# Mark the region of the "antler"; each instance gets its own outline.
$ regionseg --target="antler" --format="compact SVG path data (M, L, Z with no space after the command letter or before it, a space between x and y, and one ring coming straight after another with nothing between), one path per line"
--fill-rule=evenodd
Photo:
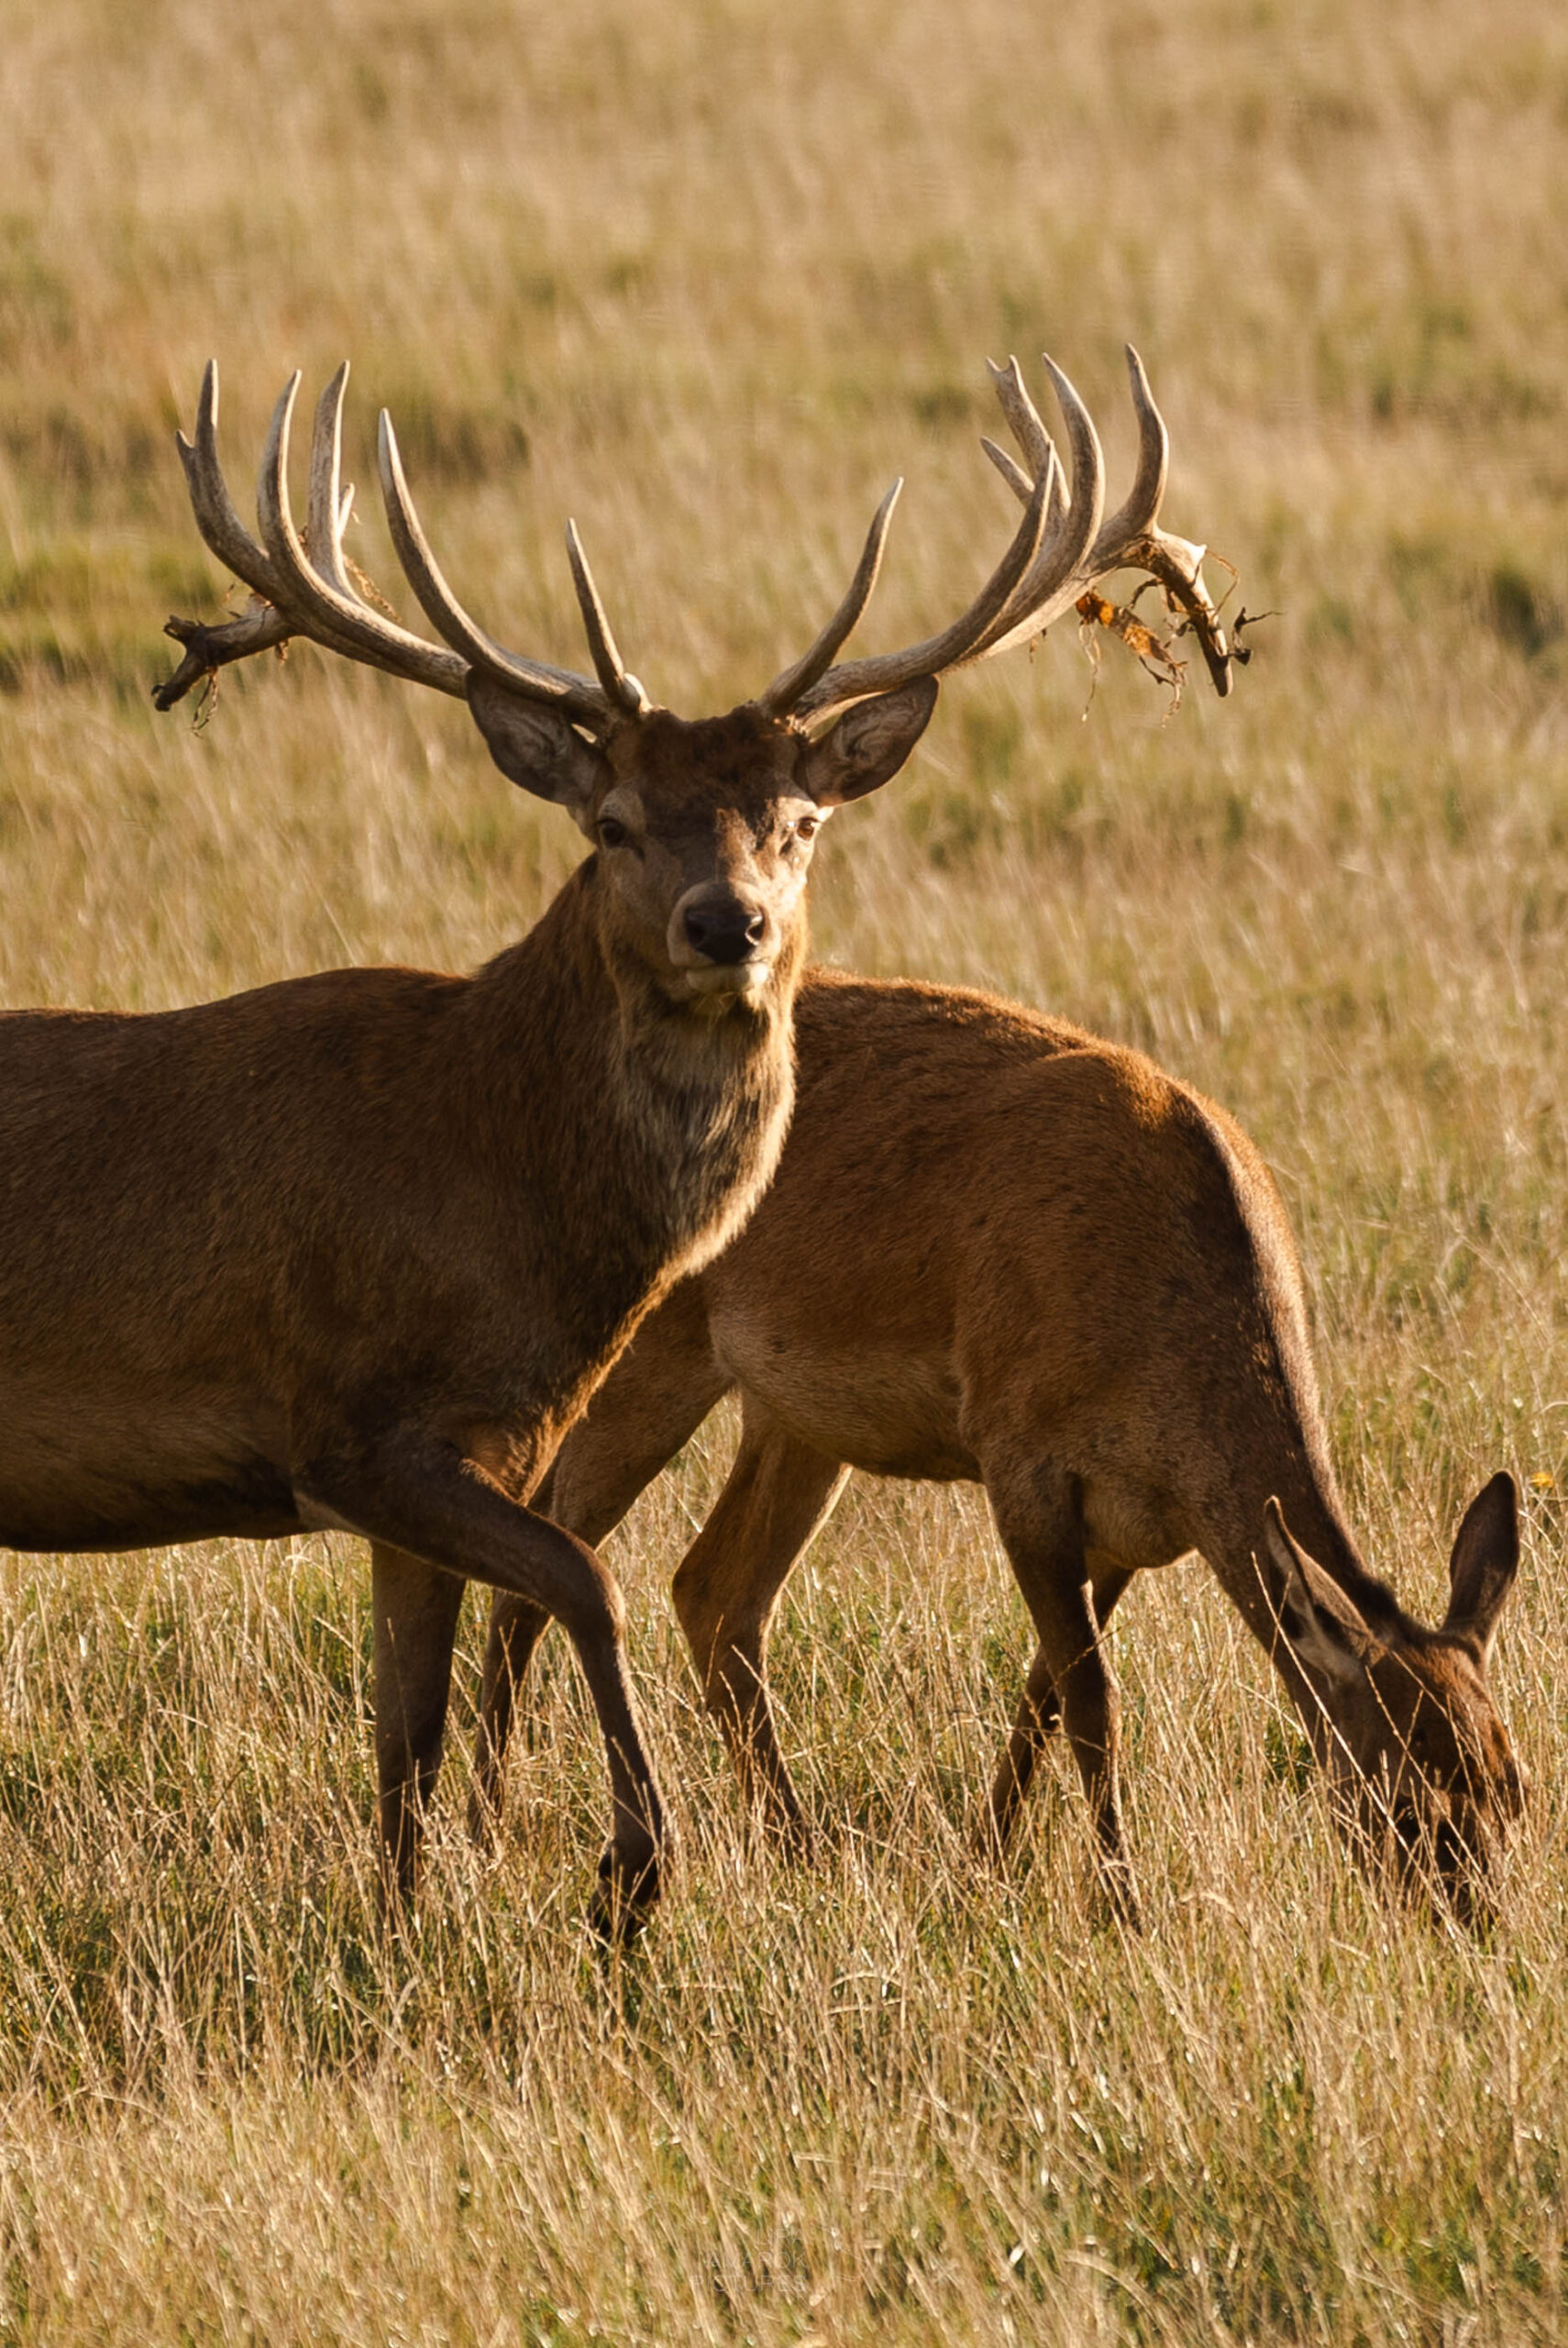
M390 528L411 586L449 651L413 634L372 607L356 586L341 546L354 492L340 490L341 410L349 365L341 366L318 402L313 434L307 523L303 540L293 522L286 482L290 426L301 377L296 370L278 401L268 435L258 487L259 544L240 520L226 486L216 451L218 382L215 361L204 371L194 445L176 436L198 528L210 549L253 591L248 609L233 621L212 626L171 618L166 631L187 648L180 668L154 694L158 707L167 710L215 668L302 635L349 658L463 698L471 670L488 673L526 697L549 703L583 725L602 733L621 713L644 714L650 705L643 688L624 669L573 526L569 524L569 552L599 681L515 655L495 643L457 603L435 562L408 492L389 416L380 419L380 468Z
M320 397L313 429L307 525L303 538L291 515L286 475L290 427L300 379L296 371L279 398L267 439L258 488L259 544L236 513L216 456L217 370L210 361L204 375L194 445L177 437L198 528L210 549L253 591L245 613L215 626L171 617L165 631L186 648L179 669L154 694L166 710L216 668L301 635L345 656L461 697L475 670L602 734L623 715L642 716L652 706L643 686L625 670L572 522L568 525L568 552L597 680L521 657L495 643L458 603L436 564L410 497L389 415L380 415L379 468L389 527L407 581L447 649L408 631L367 602L341 548L354 492L340 488L341 410L349 369L346 361ZM1044 359L1066 428L1070 487L1053 440L1027 392L1016 360L989 372L1023 464L986 437L981 444L1025 509L1012 543L969 607L944 631L898 652L833 665L872 594L901 481L895 482L875 515L849 591L809 650L777 677L758 698L769 715L815 719L836 707L993 657L1040 633L1105 571L1133 566L1147 571L1187 618L1220 695L1230 692L1231 652L1201 575L1205 550L1160 529L1157 519L1168 471L1168 436L1135 350L1126 352L1141 440L1134 484L1121 509L1104 519L1104 460L1090 415L1064 372Z
M1132 395L1139 424L1139 459L1132 486L1122 506L1101 525L1081 570L1055 599L1050 609L988 642L976 657L986 658L1036 632L1068 607L1096 579L1121 567L1146 570L1184 614L1202 652L1217 693L1225 698L1232 688L1231 650L1201 573L1207 549L1160 529L1157 519L1168 477L1169 437L1138 353L1130 344L1126 352ZM1032 477L988 439L985 449L1021 502L1031 494ZM1003 371L992 368L1004 405ZM1013 425L1026 456L1033 453Z
M1001 560L969 607L944 632L899 652L832 667L828 665L863 611L874 582L896 490L880 506L849 594L810 652L774 681L758 699L769 714L810 716L834 706L893 690L922 676L937 676L968 658L999 617L1010 610L1021 581L1034 577L1056 504L1056 473L1047 466L1029 486L1023 520ZM1098 469L1101 462L1091 423L1066 386L1077 412L1073 419L1075 457Z
M990 658L1044 630L1103 572L1134 565L1149 571L1187 615L1220 695L1231 691L1230 648L1200 574L1205 549L1172 537L1156 525L1168 469L1168 437L1136 352L1126 352L1140 430L1139 461L1132 491L1115 515L1103 520L1104 461L1092 420L1066 376L1044 359L1066 423L1072 476L1068 489L1055 445L1024 386L1017 360L989 370L1000 405L1025 462L1022 466L988 438L981 443L1025 508L1023 522L1002 562L968 610L944 633L900 652L830 666L869 598L898 483L879 510L849 593L809 652L774 681L760 700L769 713L808 718L926 676Z

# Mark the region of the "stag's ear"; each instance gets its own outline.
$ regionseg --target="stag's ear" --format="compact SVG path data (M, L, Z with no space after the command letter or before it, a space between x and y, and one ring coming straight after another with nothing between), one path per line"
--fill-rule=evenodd
M1484 1659L1490 1647L1500 1613L1517 1576L1519 1555L1517 1490L1512 1477L1506 1470L1494 1477L1469 1506L1458 1532L1450 1562L1451 1600L1442 1630L1475 1640Z
M812 746L805 761L804 779L807 789L820 806L838 806L867 794L888 781L903 765L928 723L939 695L936 679L927 676L891 692L853 705L828 733Z
M1334 1611L1315 1597L1312 1585L1321 1571L1290 1534L1277 1500L1271 1498L1266 1506L1263 1546L1255 1560L1273 1610L1297 1660L1327 1686L1345 1688L1364 1676L1364 1664Z
M591 803L608 769L602 751L584 738L562 712L529 699L486 674L471 670L466 685L469 706L497 766L512 781L529 792L563 805L583 827Z

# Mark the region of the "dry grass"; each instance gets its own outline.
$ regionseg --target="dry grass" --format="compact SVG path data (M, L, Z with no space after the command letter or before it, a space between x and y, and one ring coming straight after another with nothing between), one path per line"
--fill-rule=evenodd
M356 471L384 398L453 581L513 642L576 659L560 520L578 513L638 672L688 711L751 691L815 626L890 474L911 476L872 644L949 611L1007 518L973 442L988 422L981 354L1051 342L1129 452L1117 341L1141 343L1177 440L1170 517L1240 561L1249 606L1281 605L1231 705L1193 695L1167 729L1154 687L1113 666L1093 707L1072 637L953 687L911 774L834 830L820 864L819 946L859 968L987 981L1143 1044L1241 1114L1282 1171L1309 1257L1340 1462L1371 1553L1430 1612L1458 1505L1496 1464L1568 1481L1564 970L1568 27L1549 6L1201 0L1181 10L593 0L573 11L332 0L255 11L15 0L0 106L0 1000L162 1005L352 957L471 964L532 918L574 859L567 826L504 792L459 711L305 654L229 681L204 736L149 711L163 612L213 607L221 583L194 544L167 436L211 349L226 365L225 439L243 476L283 374L355 357ZM1024 1660L1021 1613L973 1497L861 1487L799 1577L775 1650L789 1744L830 1846L801 1877L751 1845L659 1594L727 1449L716 1423L614 1546L635 1600L635 1660L686 1841L668 1909L634 1964L602 1971L580 1927L604 1791L578 1683L551 1642L506 1848L481 1868L445 1815L419 1932L390 1945L372 1922L361 1560L348 1544L0 1563L0 1794L9 1880L0 1908L0 2339L414 2342L1512 2342L1565 2336L1562 1501L1540 1491L1497 1676L1540 1790L1495 1952L1456 1945L1370 1899L1339 1857L1273 1690L1196 1567L1132 1597L1117 1623L1148 1932L1130 1945L1089 1916L1079 1798L1055 1772L1006 1881L976 1871L961 1840Z

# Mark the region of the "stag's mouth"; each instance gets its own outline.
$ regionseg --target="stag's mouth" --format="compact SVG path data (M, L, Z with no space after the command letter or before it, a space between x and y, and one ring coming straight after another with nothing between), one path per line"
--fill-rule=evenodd
M756 999L763 992L772 979L775 965L769 960L754 959L733 964L708 964L688 969L684 973L689 996L711 1002L731 1000Z

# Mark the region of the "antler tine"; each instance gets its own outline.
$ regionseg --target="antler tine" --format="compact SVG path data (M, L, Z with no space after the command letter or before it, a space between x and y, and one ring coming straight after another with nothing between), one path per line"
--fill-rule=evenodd
M1010 454L989 437L981 435L981 448L1021 504L1027 504L1032 487L1032 478ZM1060 471L1060 461L1053 446L1052 461Z
M1025 386L1017 356L1010 356L1006 367L986 362L999 403L1026 460L1026 479L1032 483L1055 453L1055 445Z
M344 494L340 484L342 407L350 369L346 359L332 378L317 402L312 437L305 542L313 563L325 580L342 596L352 599L355 593L342 557L342 535L352 509L352 489Z
M1089 557L1090 568L1098 571L1112 566L1110 558L1116 548L1143 536L1154 526L1166 485L1169 461L1169 437L1137 350L1128 344L1126 353L1132 394L1139 423L1139 458L1133 482L1124 504L1103 523Z
M982 449L1021 504L1027 505L1032 486L1031 477L1010 454L987 437L981 436ZM1047 511L1047 540L1059 526L1071 501L1059 456L1053 445L1049 460L1053 479Z
M891 690L922 677L937 676L970 657L1034 560L1043 535L1053 478L1047 468L1032 487L1023 518L1004 558L967 610L944 632L901 651L835 666L797 701L796 714L803 717Z
M500 647L472 620L450 591L430 548L409 493L390 415L382 409L379 427L379 458L381 485L390 530L403 570L432 626L466 662L535 699L555 702L573 716L602 727L612 713L606 695L588 679L547 664L525 660Z
M1207 666L1218 697L1227 697L1232 689L1231 652L1220 616L1202 578L1202 564L1209 549L1160 531L1151 533L1151 543L1138 559L1185 615Z
M163 632L186 648L176 670L152 690L155 707L166 713L222 667L287 642L295 631L285 613L263 598L253 593L247 612L231 620L211 626L171 616Z
M864 614L876 584L892 515L904 483L900 476L889 489L874 515L855 575L841 603L807 652L772 681L758 700L758 705L771 716L788 715L804 693L820 681Z
M1104 499L1104 460L1091 416L1069 380L1046 355L1043 362L1051 376L1066 425L1073 465L1073 490L1055 527L1049 529L1038 556L1004 610L969 657L971 663L992 657L1042 631L1071 598L1077 572L1099 527ZM1016 358L1005 369L990 368L999 400L1023 453L1038 471L1058 466L1055 448L1024 386Z
M584 553L574 520L568 519L566 537L574 584L597 675L610 706L635 715L646 714L652 706L639 681L625 671L607 615Z
M467 664L371 610L357 597L338 592L315 569L299 537L290 508L286 474L290 426L300 379L296 370L276 404L267 437L258 483L259 519L264 543L283 581L282 604L301 633L317 636L412 681L428 683L461 697L466 692Z
M217 454L216 431L219 400L219 381L216 361L209 359L204 369L198 403L195 441L193 445L177 429L176 442L199 532L211 551L239 579L270 602L282 600L283 582L269 557L243 524L229 494Z

